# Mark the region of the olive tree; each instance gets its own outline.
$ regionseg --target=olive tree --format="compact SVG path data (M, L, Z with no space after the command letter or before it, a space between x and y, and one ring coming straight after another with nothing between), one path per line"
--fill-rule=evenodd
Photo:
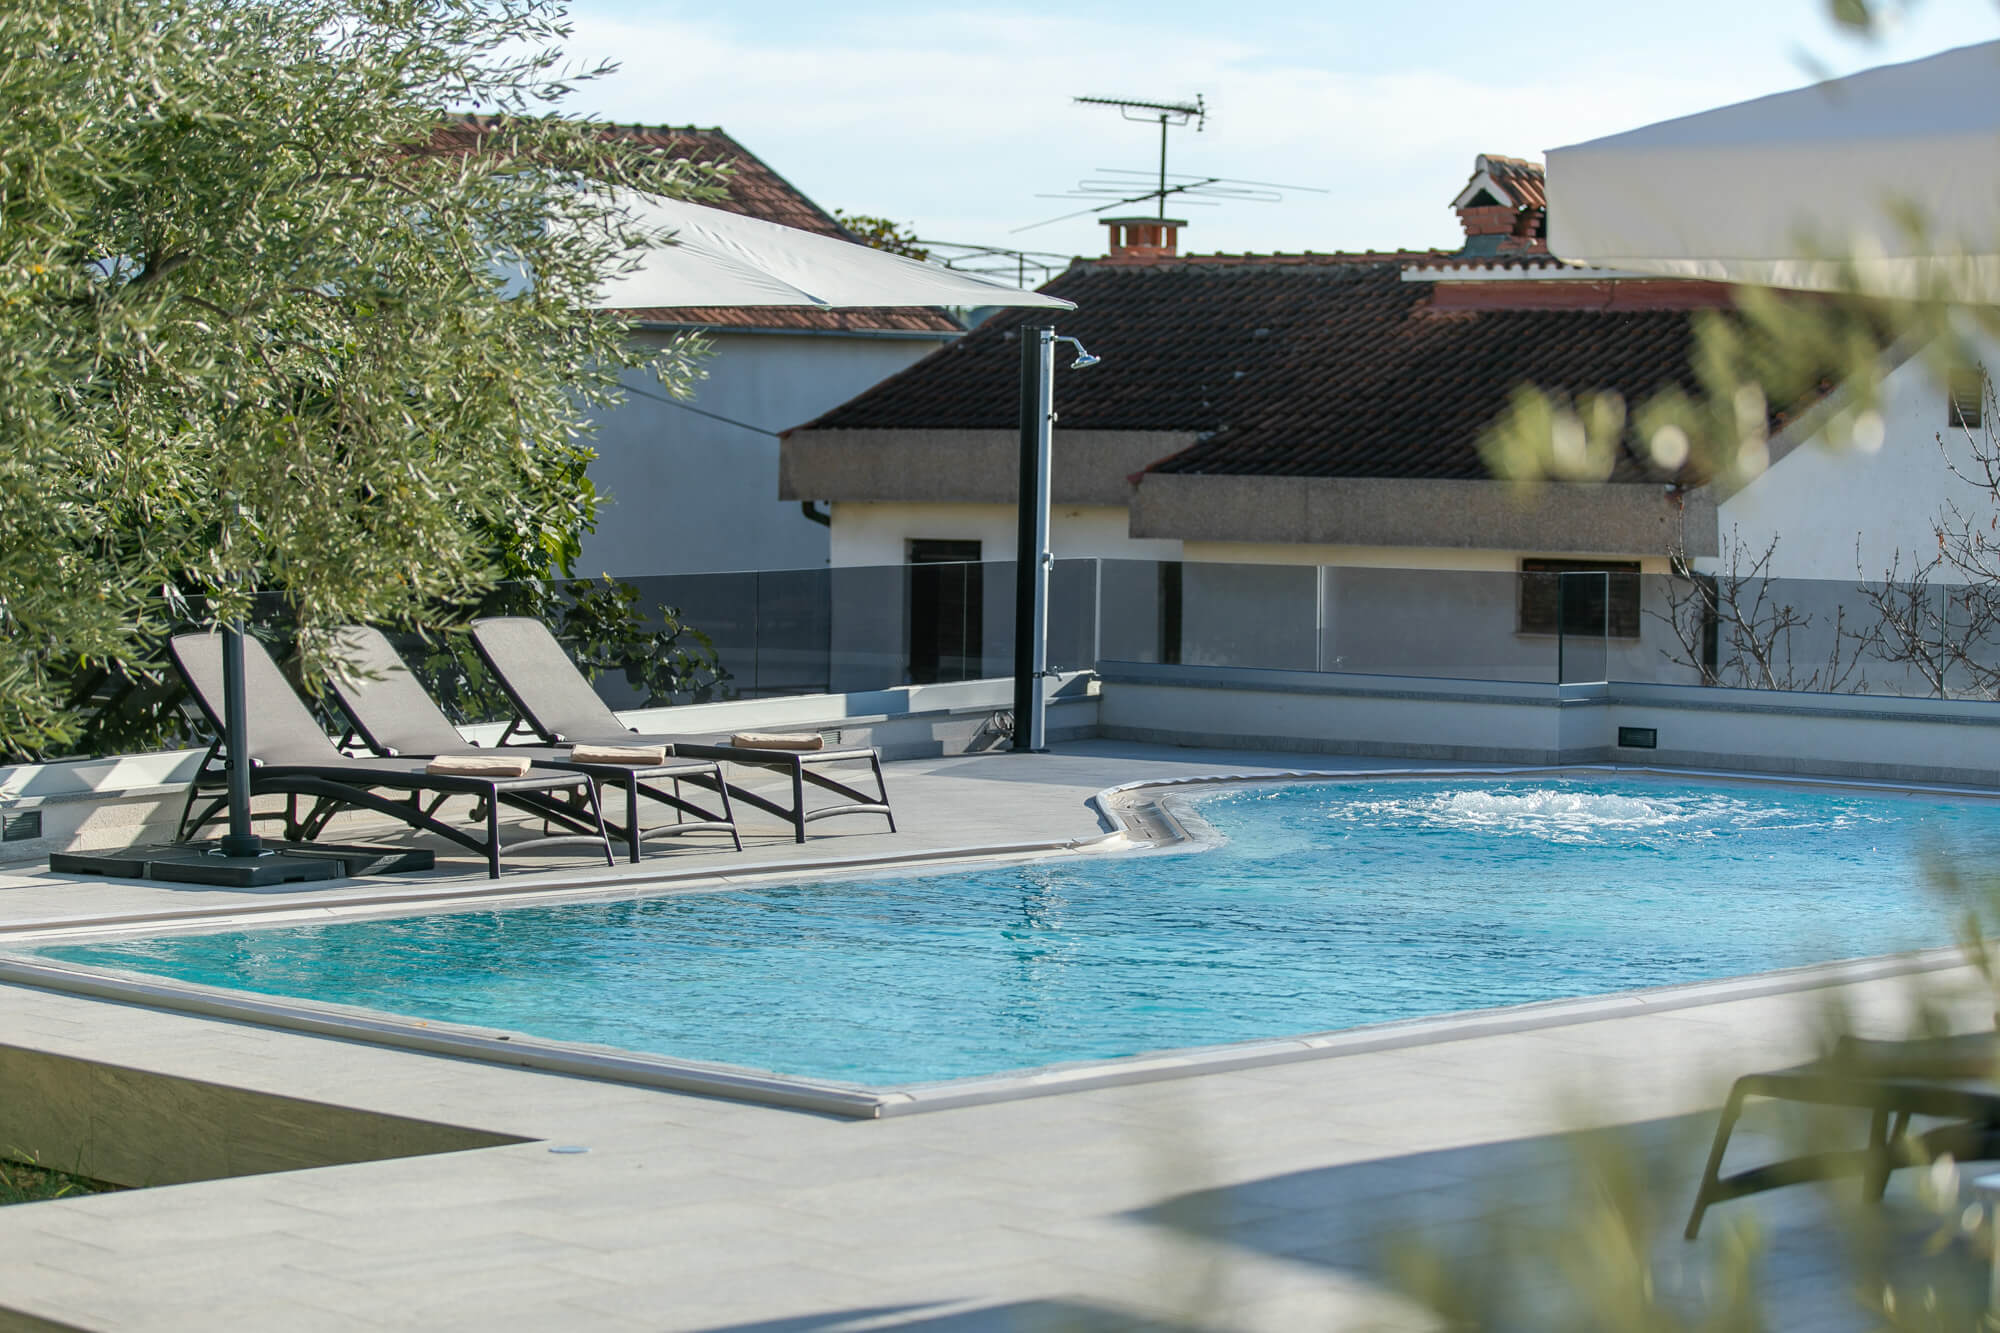
M259 589L277 593L304 630L356 621L424 626L508 575L564 569L594 511L584 439L591 411L615 397L621 372L648 365L678 392L695 376L695 344L642 351L619 321L591 308L604 280L648 242L617 209L617 187L696 197L715 190L708 170L658 156L556 111L573 82L603 71L564 69L562 12L547 0L0 0L0 100L9 118L0 163L0 752L44 746L74 731L63 686L81 666L145 669L153 637L169 618L233 619Z

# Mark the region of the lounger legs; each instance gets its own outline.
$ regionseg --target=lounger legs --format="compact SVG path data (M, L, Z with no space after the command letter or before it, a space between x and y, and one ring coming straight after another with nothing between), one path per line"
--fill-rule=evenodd
M739 853L744 849L731 804L730 789L723 777L719 763L716 770L716 788L720 801L723 819L728 823L735 850Z
M485 801L486 851L490 878L498 879L501 873L500 862L500 844L498 822L499 800L490 798Z
M1714 1201L1719 1179L1720 1169L1733 1128L1741 1113L1744 1091L1740 1082L1733 1086L1725 1104L1690 1217L1684 1232L1685 1239L1691 1242L1695 1239L1707 1208Z
M1863 1179L1864 1198L1877 1202L1883 1197L1891 1170L1888 1128L1891 1113L1885 1108L1878 1108L1871 1114L1869 1134Z
M1974 1120L1944 1125L1912 1138L1909 1133L1912 1112L1883 1106L1869 1106L1870 1121L1866 1146L1851 1150L1820 1150L1742 1170L1726 1177L1720 1172L1728 1144L1748 1095L1796 1098L1798 1085L1777 1082L1784 1075L1750 1075L1736 1081L1726 1101L1684 1236L1694 1241L1707 1209L1714 1204L1793 1184L1858 1174L1864 1199L1880 1202L1895 1167L1933 1159L1939 1152L1948 1152L1962 1160L1979 1160L1994 1153L2000 1137L1986 1122ZM1828 1105L1855 1106L1852 1101L1807 1096L1803 1100Z
M792 808L794 816L795 842L802 844L806 841L806 817L804 794L804 762L795 761L792 768Z
M596 832L603 850L608 868L615 867L616 859L611 847L609 834L603 814L604 795L600 784L593 781L586 787L589 794ZM633 834L637 837L636 820Z
M639 783L635 772L628 772L625 777L626 806L628 823L627 828L630 863L637 864L642 860L642 832L639 810ZM679 783L676 779L675 786L677 795Z
M896 832L896 825L887 795L886 784L882 771L879 752L871 757L871 763L878 790L880 800L884 808L883 812L888 822L890 832Z

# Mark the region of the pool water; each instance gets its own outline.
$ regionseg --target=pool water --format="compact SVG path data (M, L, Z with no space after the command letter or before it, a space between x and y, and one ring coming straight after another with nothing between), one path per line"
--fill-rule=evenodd
M1729 976L1949 942L1950 913L1924 889L1915 854L1928 844L1984 859L2000 849L2000 805L1936 798L1617 778L1501 780L1452 779L1228 786L1193 803L1227 841L1203 851L1086 856L973 870L46 947L41 955L212 985L881 1087Z

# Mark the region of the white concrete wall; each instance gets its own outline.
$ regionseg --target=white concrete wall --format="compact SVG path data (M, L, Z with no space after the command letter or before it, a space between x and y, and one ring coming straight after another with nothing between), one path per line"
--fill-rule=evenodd
M1960 433L1948 428L1947 392L1922 363L1913 359L1891 373L1884 382L1881 408L1885 429L1882 446L1874 452L1830 445L1818 436L1776 460L1768 470L1718 507L1720 541L1739 541L1748 561L1761 555L1775 536L1778 542L1768 571L1769 577L1835 580L1851 585L1859 579L1881 580L1900 551L1903 571L1937 553L1935 524L1947 501L1982 517L1990 515L1991 497L1952 476L1948 459L1964 464L1968 449ZM1989 368L2000 368L2000 347L1989 347L1984 360ZM1698 561L1703 569L1725 568L1727 559Z
M1881 781L1995 785L2000 778L2000 705L1932 700L1789 694L1667 685L1553 686L1332 676L1301 672L1145 666L1115 668L1102 680L1098 723L1103 736L1184 746L1534 764L1612 762ZM1617 744L1619 727L1653 728L1658 748L1626 748Z
M595 532L585 537L577 574L629 576L735 570L824 567L830 554L828 529L805 518L796 502L778 500L778 443L775 433L803 423L847 400L940 347L944 339L860 334L779 334L716 332L692 406L759 429L749 430L634 394L599 420L589 474L604 500ZM648 376L633 375L627 383L658 395L660 386ZM640 336L658 346L668 335L643 332Z
M1430 759L1543 764L1563 761L1562 712L1553 687L1481 683L1430 691L1411 680L1402 688L1304 672L1205 670L1200 668L1150 667L1115 673L1105 679L1099 699L1099 727L1104 736L1138 741L1206 747L1393 756Z

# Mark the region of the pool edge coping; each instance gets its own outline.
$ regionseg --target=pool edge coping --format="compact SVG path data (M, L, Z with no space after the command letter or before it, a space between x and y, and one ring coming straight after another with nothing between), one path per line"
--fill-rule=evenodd
M405 1019L379 1011L314 1001L277 999L112 970L0 956L0 983L398 1050L858 1119L879 1119L1068 1093L1460 1041L1814 990L1959 967L1965 962L1958 947L1810 965L1723 979L1497 1007L1318 1032L1039 1067L1015 1073L878 1089L443 1022Z

